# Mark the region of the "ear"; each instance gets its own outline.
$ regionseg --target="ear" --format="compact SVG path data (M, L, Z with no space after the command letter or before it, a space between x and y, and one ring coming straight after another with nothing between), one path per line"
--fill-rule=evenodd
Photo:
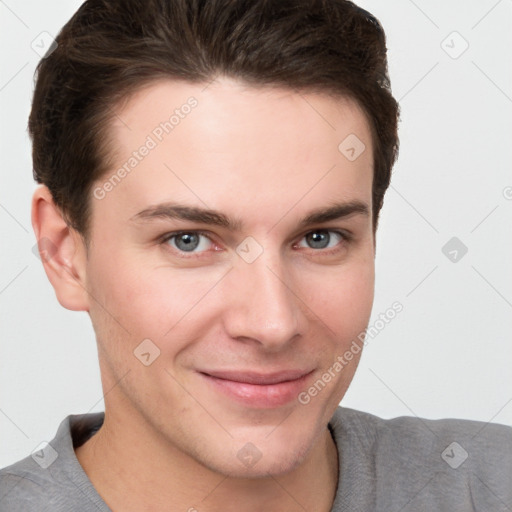
M89 296L86 289L86 266L87 258L86 247L80 234L68 226L59 209L54 203L51 193L46 186L40 185L34 193L32 200L32 225L38 242L39 254L47 276L53 286L59 303L67 309L77 311L89 311Z

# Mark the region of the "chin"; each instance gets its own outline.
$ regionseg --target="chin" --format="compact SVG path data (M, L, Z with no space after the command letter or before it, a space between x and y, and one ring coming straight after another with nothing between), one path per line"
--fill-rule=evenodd
M216 453L212 452L208 460L204 460L204 452L196 454L200 462L211 470L229 477L238 478L262 478L283 475L291 472L303 463L307 457L316 440L313 431L306 438L303 432L291 432L283 428L278 436L275 432L269 435L267 430L263 433L255 431L253 435L235 436L231 441L220 446L216 445Z
M232 478L245 478L258 479L281 476L291 472L297 468L303 462L306 457L308 450L302 450L295 447L290 447L286 450L282 450L272 453L265 449L262 452L261 458L254 462L249 461L244 463L237 459L234 463L232 456L227 460L223 460L215 467L210 468L219 473Z

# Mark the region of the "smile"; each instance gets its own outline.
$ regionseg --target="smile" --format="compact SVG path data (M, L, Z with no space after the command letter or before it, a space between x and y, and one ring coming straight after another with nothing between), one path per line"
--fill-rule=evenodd
M203 371L199 372L209 385L226 396L241 403L246 406L257 408L274 408L285 405L295 399L298 393L303 390L307 379L313 372L313 370L288 370L280 372L268 373L229 371Z

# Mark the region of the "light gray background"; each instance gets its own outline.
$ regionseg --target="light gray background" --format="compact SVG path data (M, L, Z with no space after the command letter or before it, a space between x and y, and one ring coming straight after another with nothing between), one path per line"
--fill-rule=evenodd
M512 322L512 115L512 1L364 0L357 3L377 15L387 32L392 86L402 110L400 155L382 213L377 242L376 294L371 324L396 301L402 302L404 310L368 343L354 382L342 404L384 416L415 415L429 418L456 417L512 424L512 353L510 341ZM60 421L68 414L102 410L103 405L94 334L87 314L67 311L59 305L39 261L31 251L36 241L30 223L30 198L35 187L31 173L31 150L26 130L33 84L32 76L39 57L30 45L44 30L54 36L82 2L77 0L0 1L1 66L0 85L1 125L0 227L1 239L0 289L0 467L19 459L53 436ZM467 254L456 262L449 261L441 249L454 235L469 248ZM467 51L455 58L465 44L455 31L469 43Z

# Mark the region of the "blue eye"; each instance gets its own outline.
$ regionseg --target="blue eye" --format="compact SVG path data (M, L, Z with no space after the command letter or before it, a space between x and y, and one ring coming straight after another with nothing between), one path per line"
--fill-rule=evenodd
M176 233L171 235L166 238L165 242L170 244L173 248L183 252L202 252L208 249L212 242L206 235L196 232L182 232L180 233Z
M182 231L168 234L161 239L161 243L170 246L171 250L180 255L185 257L186 254L200 256L214 248L214 250L220 250L212 239L206 233L195 231ZM294 247L318 250L321 254L324 249L326 254L343 248L345 242L350 242L351 236L342 232L326 229L317 229L306 234L302 238Z
M329 249L337 246L340 242L349 239L340 232L328 230L316 230L311 232L304 236L302 240L307 244L305 246L302 242L298 242L300 247L308 247L314 249Z

